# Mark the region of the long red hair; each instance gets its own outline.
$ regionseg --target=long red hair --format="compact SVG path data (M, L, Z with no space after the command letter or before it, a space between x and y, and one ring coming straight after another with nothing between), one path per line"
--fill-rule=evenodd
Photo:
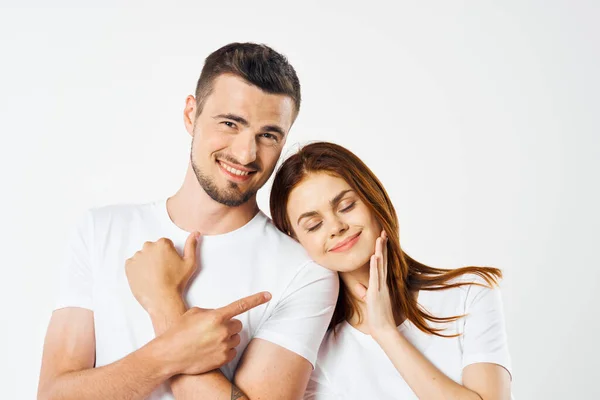
M502 275L498 268L471 266L451 270L430 267L415 260L406 254L400 247L398 218L393 205L384 187L372 171L352 152L337 144L325 142L316 142L304 146L281 165L275 176L270 196L270 209L272 218L277 228L288 235L293 235L294 231L287 215L287 205L290 193L308 174L322 172L344 179L374 215L388 236L388 274L387 283L391 297L393 310L396 320L407 319L424 332L445 337L456 335L442 335L443 328L433 328L426 322L443 323L455 321L463 316L434 316L419 307L416 299L412 294L421 290L431 291L440 290L471 284L471 282L456 281L450 282L455 278L470 273L480 276L490 287L497 284ZM340 281L340 291L330 327L335 328L340 322L350 319L357 312L359 321L362 319L357 301Z

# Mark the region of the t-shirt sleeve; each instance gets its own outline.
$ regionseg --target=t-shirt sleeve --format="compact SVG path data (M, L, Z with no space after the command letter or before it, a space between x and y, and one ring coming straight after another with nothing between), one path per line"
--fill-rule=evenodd
M499 288L482 287L477 285L470 285L467 291L465 309L466 313L463 338L463 353L462 368L475 363L493 363L504 367L512 376L511 363L508 347L501 293ZM475 282L484 283L483 279L477 278Z
M93 221L91 211L88 211L77 223L68 238L64 256L61 265L59 265L57 298L54 309L56 310L67 307L79 307L93 310L92 294L93 284L91 249L93 230Z
M308 360L314 368L319 347L330 322L336 303L339 287L339 281L336 274L321 267L311 261L307 263L299 270L283 293L271 315L258 329L254 337L263 339L283 347L298 354Z

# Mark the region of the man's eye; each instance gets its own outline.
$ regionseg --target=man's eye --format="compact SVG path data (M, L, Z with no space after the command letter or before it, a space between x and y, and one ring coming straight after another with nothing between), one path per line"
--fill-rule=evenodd
M319 223L307 229L308 232L312 232L317 230L322 224L322 222L319 222Z
M351 210L355 206L356 202L352 202L351 204L344 208L339 211L341 212L346 212Z
M258 136L262 137L267 138L267 139L277 141L278 139L278 137L276 135L268 133L265 133Z
M227 127L234 128L236 127L235 123L234 123L230 121L224 121L223 124L225 124Z

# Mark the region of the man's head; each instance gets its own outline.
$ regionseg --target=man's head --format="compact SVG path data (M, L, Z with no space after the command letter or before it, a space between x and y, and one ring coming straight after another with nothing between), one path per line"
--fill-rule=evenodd
M200 185L213 200L231 207L239 206L252 198L268 179L274 169L290 129L298 113L301 101L299 80L293 68L282 55L267 46L248 43L234 43L225 46L208 56L197 84L196 96L188 96L184 115L187 130L192 136L191 164Z

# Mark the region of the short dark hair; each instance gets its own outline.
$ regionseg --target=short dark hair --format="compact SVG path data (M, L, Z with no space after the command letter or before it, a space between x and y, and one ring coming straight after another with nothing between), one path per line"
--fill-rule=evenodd
M197 104L196 116L200 114L207 98L212 92L214 79L223 74L232 74L240 77L249 83L268 93L286 95L292 98L295 104L296 116L299 111L301 102L300 83L294 68L289 63L286 57L264 44L246 43L230 43L213 52L207 57L196 87L195 95Z

